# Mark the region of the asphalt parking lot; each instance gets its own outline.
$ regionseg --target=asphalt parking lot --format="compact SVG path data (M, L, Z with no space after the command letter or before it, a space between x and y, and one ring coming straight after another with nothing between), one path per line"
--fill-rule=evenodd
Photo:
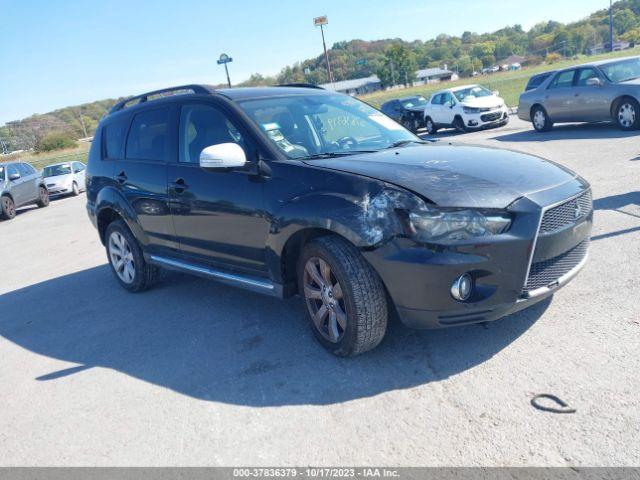
M0 466L15 465L427 465L640 465L640 303L637 295L640 264L640 133L624 133L609 125L562 126L542 135L514 116L507 127L462 135L442 131L441 140L496 146L538 154L574 169L592 183L596 209L589 263L580 275L550 300L494 323L436 331L412 331L394 323L379 349L354 359L339 359L328 354L313 340L299 299L281 301L180 274L167 274L157 288L142 294L128 294L116 284L106 264L106 255L84 211L84 196L54 200L48 209L24 208L12 222L1 222L0 350ZM529 401L537 393L555 394L578 411L573 414L555 414L534 410Z

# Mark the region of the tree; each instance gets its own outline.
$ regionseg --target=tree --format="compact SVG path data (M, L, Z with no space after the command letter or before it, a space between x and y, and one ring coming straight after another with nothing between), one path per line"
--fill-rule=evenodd
M399 43L395 43L386 49L383 60L376 73L380 79L383 86L392 86L400 84L409 85L414 81L417 68L417 64L414 55L409 48Z
M46 135L36 143L35 150L38 152L46 152L56 150L60 150L68 148L74 148L78 146L76 141L69 133L63 132L54 132Z

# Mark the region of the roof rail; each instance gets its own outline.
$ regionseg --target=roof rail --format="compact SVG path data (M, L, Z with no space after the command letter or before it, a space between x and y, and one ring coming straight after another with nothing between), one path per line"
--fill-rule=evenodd
M318 85L306 83L288 83L284 84L275 85L278 87L286 87L305 88L324 89L324 88Z
M137 100L140 103L144 103L148 101L150 96L156 95L160 95L173 92L178 92L187 90L191 90L192 93L199 94L209 94L213 93L213 90L202 85L191 84L185 85L156 90L139 95L127 98L117 103L109 112L112 113L125 109L128 104Z

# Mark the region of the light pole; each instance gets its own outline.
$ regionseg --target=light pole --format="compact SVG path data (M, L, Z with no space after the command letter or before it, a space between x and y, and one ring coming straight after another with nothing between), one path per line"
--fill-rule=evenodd
M314 18L314 26L320 26L322 38L324 53L328 75L329 83L334 83L333 76L331 70L329 59L324 36L323 26L328 24L328 19L326 15Z
M610 8L609 12L610 28L610 51L613 52L614 50L614 43L613 22L613 0L610 0Z
M228 70L227 64L233 61L233 59L227 55L228 54L222 53L217 61L218 66L219 65L224 65L227 79L228 87L231 88L231 83Z

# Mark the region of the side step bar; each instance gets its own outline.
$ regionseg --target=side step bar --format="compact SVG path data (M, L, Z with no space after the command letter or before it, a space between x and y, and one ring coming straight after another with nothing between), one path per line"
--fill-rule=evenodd
M269 280L239 275L216 270L202 265L197 265L179 260L164 257L156 255L150 255L149 260L156 265L168 269L191 274L218 281L227 284L260 293L281 298L282 296L282 286L271 282Z

